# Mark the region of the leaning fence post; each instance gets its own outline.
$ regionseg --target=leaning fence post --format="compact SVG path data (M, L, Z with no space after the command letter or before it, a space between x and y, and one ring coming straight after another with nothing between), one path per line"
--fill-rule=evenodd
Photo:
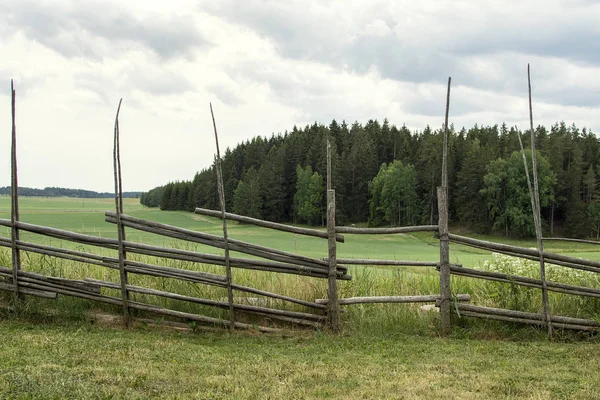
M15 300L15 309L17 309L19 294L18 273L21 268L21 262L20 251L17 246L17 243L20 239L20 234L17 225L19 218L18 185L16 142L16 115L15 111L16 97L16 93L14 89L14 83L11 79L11 102L12 124L11 160L11 237L12 259L12 264L13 280Z
M337 256L335 224L335 215L336 211L335 196L335 190L332 189L331 145L327 137L327 220L328 242L328 261L329 265L328 282L328 304L327 309L328 323L331 330L337 332L340 328L340 312L337 288Z
M438 206L438 216L439 214L438 228L440 244L440 328L442 336L448 334L451 328L451 316L450 301L451 297L450 278L449 253L448 220L448 173L447 169L448 147L448 122L451 80L449 76L448 81L443 143L442 164L442 186L437 188Z
M551 339L553 334L552 327L552 323L546 278L543 243L542 239L543 235L542 231L539 192L537 169L536 162L536 155L535 136L533 124L530 68L529 63L527 68L528 84L528 95L529 105L530 127L531 140L532 162L532 169L534 185L533 192L531 190L531 185L529 181L529 174L526 168L527 177L530 188L532 207L534 215L534 220L536 232L537 245L539 253L540 271L540 277L542 284L542 299L545 319L547 326L548 338Z
M118 239L118 249L119 263L120 281L124 320L125 325L128 326L130 322L128 280L127 272L125 268L125 263L126 255L124 247L125 235L125 229L122 223L121 217L123 210L121 172L120 153L120 149L119 115L122 99L119 102L115 120L114 135L113 161L114 167L115 197L115 204L117 221Z
M224 187L222 173L221 162L217 129L212 104L210 103L211 114L215 136L217 155L216 153L215 166L217 177L217 182L223 228L224 250L226 273L226 282L229 310L230 330L235 329L235 314L232 281L232 272L230 262L230 248L228 234L226 212Z

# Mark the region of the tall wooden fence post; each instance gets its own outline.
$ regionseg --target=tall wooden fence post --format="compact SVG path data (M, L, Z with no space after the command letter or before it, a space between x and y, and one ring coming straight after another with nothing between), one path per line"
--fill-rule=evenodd
M442 166L442 186L437 188L438 206L438 213L439 217L438 228L440 244L440 326L441 334L445 335L449 333L451 328L451 316L450 301L451 297L450 278L449 251L448 224L449 215L448 204L448 173L447 169L448 147L448 122L451 80L449 76L448 81L443 143Z
M326 143L327 149L327 219L328 241L328 261L329 265L328 282L328 305L327 309L328 319L328 323L331 330L335 332L339 331L340 327L340 312L337 288L337 248L335 226L336 228L335 219L336 209L335 192L332 188L332 166L331 145L328 136Z
M442 335L448 334L451 328L451 312L450 301L451 297L450 278L449 249L448 222L448 208L447 189L443 187L438 187L437 189L439 224L440 256L440 328Z
M328 285L328 306L327 310L329 327L332 331L337 332L340 328L340 312L337 288L337 265L335 223L335 214L336 210L335 199L335 190L331 189L327 191L327 217L328 239L328 260L329 264Z
M223 232L225 265L226 269L226 281L229 310L230 331L235 328L235 314L232 281L232 272L230 262L230 247L228 235L226 212L225 197L223 180L219 145L218 134L212 104L210 103L210 108L214 131L217 151L215 162L215 167L217 175L217 182L220 206Z
M19 220L18 182L17 162L16 141L16 93L14 89L14 83L11 79L11 103L12 125L11 158L11 236L12 258L12 264L13 280L15 300L15 310L18 310L18 305L20 297L19 293L18 274L21 268L21 260L20 251L17 246L17 243L20 239L20 233L17 224Z
M528 84L528 92L531 140L532 162L532 169L534 185L533 192L531 197L536 233L537 245L539 253L540 271L540 278L542 282L542 299L547 328L548 338L552 339L553 334L552 327L550 309L545 270L544 251L542 238L543 236L542 230L538 180L536 158L535 134L533 124L531 87L530 68L529 63L527 68ZM526 173L529 181L529 175L526 168ZM532 192L530 188L530 193Z
M115 204L118 235L118 252L119 262L120 282L124 321L127 327L130 323L129 298L128 285L128 279L127 272L125 268L126 253L124 248L125 234L125 229L121 219L123 211L122 190L121 173L120 150L119 116L122 99L119 102L115 120L114 133L113 164L114 168L115 196Z

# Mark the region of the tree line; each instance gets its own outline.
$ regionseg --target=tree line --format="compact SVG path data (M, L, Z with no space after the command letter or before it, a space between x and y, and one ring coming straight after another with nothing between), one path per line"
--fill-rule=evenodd
M114 198L116 194L107 192L101 192L79 189L74 189L55 187L46 187L42 189L23 187L19 187L18 190L19 195L23 196L38 197L63 197L86 198ZM123 192L123 198L140 198L142 192ZM0 187L0 195L4 195L11 196L11 186L6 186L4 187Z
M436 187L441 184L441 170L442 130L428 127L421 131L411 131L405 125L399 128L386 121L369 120L365 125L356 122L350 125L333 121L328 126L317 123L269 137L254 137L225 152L222 163L227 210L250 216L278 222L290 222L323 225L325 212L326 142L329 136L332 148L332 181L336 192L337 212L336 219L339 224L367 222L372 226L435 224L437 220ZM529 133L503 124L491 126L476 126L457 130L451 125L448 138L449 154L448 161L450 222L455 226L483 233L501 232L509 236L526 236L535 233L518 135L522 135L525 145L530 142ZM598 183L600 144L593 132L560 122L549 127L538 126L535 133L543 219L545 234L575 237L600 235L600 189ZM141 204L166 210L192 210L196 207L218 209L216 170L213 165L197 173L191 181L172 182L141 194ZM527 158L531 164L531 151L527 151Z

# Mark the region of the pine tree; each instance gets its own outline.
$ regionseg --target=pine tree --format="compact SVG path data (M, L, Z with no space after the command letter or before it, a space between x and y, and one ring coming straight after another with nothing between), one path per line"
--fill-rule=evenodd
M285 220L285 214L284 171L285 148L274 145L269 152L263 164L258 172L258 177L260 184L260 190L262 197L262 214L264 218L270 221L279 222Z
M246 173L244 179L238 183L238 186L234 192L234 196L233 209L235 213L255 218L262 218L262 202L260 188L260 183L258 174L254 167L251 167Z
M299 222L305 222L312 226L318 221L322 223L323 219L323 204L324 186L322 176L317 172L313 172L310 166L303 168L299 165L297 167L297 179L295 199L295 214Z
M478 138L466 143L461 168L457 175L455 182L455 202L457 218L460 223L480 231L485 230L487 225L487 210L485 198L480 192L484 182L485 168L489 161L486 152L481 148Z

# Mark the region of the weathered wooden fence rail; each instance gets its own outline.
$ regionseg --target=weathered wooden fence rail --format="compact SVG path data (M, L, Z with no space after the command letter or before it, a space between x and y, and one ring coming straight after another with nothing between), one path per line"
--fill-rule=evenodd
M547 323L543 314L495 308L485 307L459 303L455 305L457 310L460 315L511 322L542 326L543 327ZM600 324L593 320L556 316L551 315L551 323L553 328L562 329L590 331L596 331L600 330Z
M438 295L415 295L413 296L369 296L355 297L339 299L339 305L364 304L389 303L437 303L442 298ZM471 300L471 296L467 294L460 294L455 296L454 301L465 301L467 302ZM326 303L329 299L317 299L316 302L322 304Z
M257 226L286 232L327 239L328 237L328 232L319 230L292 226L258 219L231 213L225 213L225 218L233 221L250 224ZM221 218L221 213L218 211L200 208L196 208L195 213L202 215ZM343 243L345 238L341 235L336 235L336 241Z
M458 235L450 234L449 237L450 241L461 244L480 249L487 250L517 257L538 261L540 254L537 250L528 248L492 242L470 238ZM544 251L542 253L545 259L550 263L570 268L583 270L593 272L600 272L600 262L596 261L573 257L563 255Z
M393 266L403 266L426 267L438 267L440 263L436 262L417 261L407 260L396 260L374 259L364 259L342 258L338 258L337 261L345 264L352 265L370 265Z
M427 225L423 226L409 226L401 227L379 228L364 228L354 227L336 226L335 230L336 233L359 234L397 234L401 233L422 232L436 232L438 229L438 225Z

